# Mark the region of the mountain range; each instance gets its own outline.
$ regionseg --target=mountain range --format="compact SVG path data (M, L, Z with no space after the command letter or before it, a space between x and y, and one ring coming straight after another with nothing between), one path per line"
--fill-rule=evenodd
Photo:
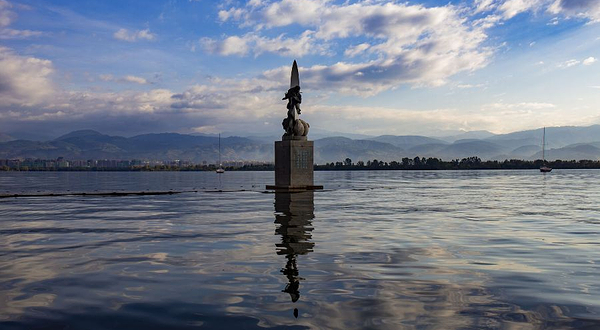
M522 159L532 160L541 158L541 146L542 128L503 134L495 134L485 131L474 131L442 137L433 137L413 135L396 136L392 135L372 136L354 135L322 137L315 140L315 163L321 163L342 161L347 158L366 161L375 159L384 161L399 160L405 157L434 157L446 160L476 156L486 160ZM78 130L48 141L35 141L14 139L9 135L0 133L0 159L23 158L33 158L50 159L61 157L74 160L103 159L187 160L197 163L204 162L215 163L219 155L219 138L215 136L168 133L144 134L131 137L112 136L91 130ZM554 127L546 128L546 158L550 160L559 159L565 160L582 159L600 160L600 124L586 127ZM273 161L273 141L281 137L255 136L242 137L230 136L221 139L221 157L223 161Z

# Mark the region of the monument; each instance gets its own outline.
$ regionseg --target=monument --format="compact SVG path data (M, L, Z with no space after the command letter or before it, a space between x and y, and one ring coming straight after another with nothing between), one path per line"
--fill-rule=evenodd
M323 186L314 186L314 179L313 158L314 150L314 142L307 139L310 125L303 120L298 118L301 112L300 106L302 99L300 91L299 75L296 61L294 61L292 67L290 88L282 100L288 100L287 107L287 117L283 120L282 125L285 132L282 137L282 141L275 141L275 186L268 185L266 188L282 191L295 191L323 189Z

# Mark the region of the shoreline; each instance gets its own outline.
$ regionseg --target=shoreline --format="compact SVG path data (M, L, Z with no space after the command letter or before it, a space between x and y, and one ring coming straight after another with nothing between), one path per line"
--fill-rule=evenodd
M325 172L330 171L453 171L476 170L484 170L488 171L493 170L539 170L539 167L478 167L456 168L436 168L432 167L410 168L382 168L384 167L372 168L319 168L315 167L313 171L321 171ZM0 170L0 173L17 172L103 172L215 172L215 170L191 169L146 169L142 170L132 169L103 169L99 170L91 169L30 169L26 170ZM241 169L225 168L225 172L274 172L274 169ZM569 166L562 167L556 166L550 166L553 170L569 169L567 170L584 169L600 169L600 166L585 167Z

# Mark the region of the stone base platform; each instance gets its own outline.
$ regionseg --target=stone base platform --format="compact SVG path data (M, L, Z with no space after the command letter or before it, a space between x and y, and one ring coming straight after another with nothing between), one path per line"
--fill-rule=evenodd
M307 141L306 136L294 137L283 136L282 141L275 141L275 185L268 185L265 189L280 191L298 191L324 189L322 186L315 186L313 181L314 177L313 161L314 141Z

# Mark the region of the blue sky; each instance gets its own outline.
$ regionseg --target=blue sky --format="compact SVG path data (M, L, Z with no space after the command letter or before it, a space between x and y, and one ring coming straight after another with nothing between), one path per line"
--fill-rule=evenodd
M600 0L587 0L359 1L296 0L209 1L205 0L135 1L56 1L0 0L0 132L9 133L24 131L53 136L77 129L95 129L109 134L130 135L153 132L209 133L234 132L239 135L279 133L286 110L282 97L287 88L292 60L298 60L304 97L302 116L314 129L363 134L410 134L437 135L457 131L484 130L501 133L544 126L600 124Z

